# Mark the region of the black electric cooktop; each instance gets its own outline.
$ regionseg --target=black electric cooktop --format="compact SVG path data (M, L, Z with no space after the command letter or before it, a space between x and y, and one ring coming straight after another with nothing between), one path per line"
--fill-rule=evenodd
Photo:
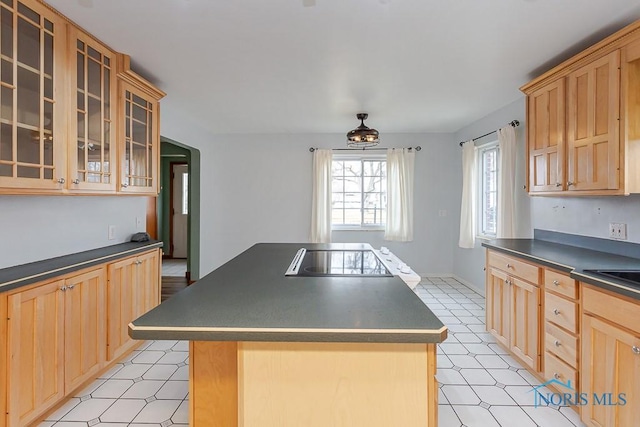
M374 277L393 276L390 272L372 250L311 250L301 249L296 255L285 275L310 276L370 276Z

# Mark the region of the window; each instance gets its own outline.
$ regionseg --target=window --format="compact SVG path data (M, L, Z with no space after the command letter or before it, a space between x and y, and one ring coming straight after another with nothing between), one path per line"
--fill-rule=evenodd
M187 173L183 173L182 176L182 214L184 215L188 215L188 182L189 174Z
M480 188L478 200L479 206L478 210L479 214L477 227L478 233L481 237L495 237L497 232L497 205L498 193L497 189L498 181L498 167L499 151L497 142L483 146L479 150L479 154L478 159L479 163L478 170L480 175L478 180Z
M387 203L386 192L386 157L354 157L334 157L332 164L332 229L379 229L384 227L386 220L386 207Z

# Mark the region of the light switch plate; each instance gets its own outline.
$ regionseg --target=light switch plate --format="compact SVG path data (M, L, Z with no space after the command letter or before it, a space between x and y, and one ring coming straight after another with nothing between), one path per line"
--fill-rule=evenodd
M116 226L114 225L109 225L108 230L108 239L110 240L114 240L115 238L116 230Z

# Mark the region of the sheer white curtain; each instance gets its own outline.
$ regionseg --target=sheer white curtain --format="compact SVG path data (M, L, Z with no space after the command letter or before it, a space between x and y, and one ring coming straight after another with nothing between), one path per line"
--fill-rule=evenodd
M474 248L476 232L475 228L476 220L477 171L477 161L476 159L477 151L472 139L463 145L462 164L462 171L463 179L460 221L459 248Z
M392 241L413 241L413 199L415 154L414 150L404 149L393 149L389 148L387 152L387 216L384 239Z
M499 143L499 168L497 222L497 238L510 238L515 237L515 172L516 150L516 139L514 127L509 125L500 129L497 131Z
M332 179L332 150L324 149L316 149L313 154L312 203L312 214L310 240L313 243L329 243L331 240L331 211L332 191L331 187Z

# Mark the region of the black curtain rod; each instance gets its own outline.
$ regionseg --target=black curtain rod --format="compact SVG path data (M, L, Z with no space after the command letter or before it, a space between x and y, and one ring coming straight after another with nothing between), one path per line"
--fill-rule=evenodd
M497 130L494 130L478 137L472 139L471 141L475 141L484 137L492 134L497 132ZM514 120L508 123L508 125L510 125L515 128L516 127L518 127L520 123L518 120ZM462 147L465 142L467 142L468 141L463 141L458 144Z
M362 147L364 148L335 148L330 150L335 151L376 151L385 150L385 151L389 148L366 148ZM415 148L413 147L408 147L409 150L415 149L415 151L421 151L421 146L416 146ZM310 152L313 152L319 148L311 147L309 149ZM394 149L396 148L391 148Z

